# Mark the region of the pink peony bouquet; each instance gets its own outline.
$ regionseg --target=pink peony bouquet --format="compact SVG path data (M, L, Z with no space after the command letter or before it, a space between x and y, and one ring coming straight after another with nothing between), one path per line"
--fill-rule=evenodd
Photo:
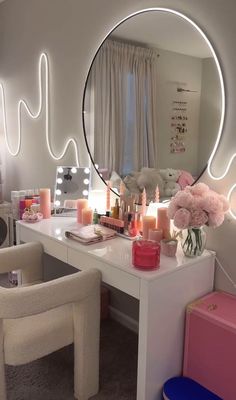
M228 211L229 205L225 196L219 194L210 189L205 183L198 183L192 186L186 186L184 190L179 191L171 200L168 209L168 214L169 218L174 220L174 224L177 228L184 229L193 227L196 228L205 225L212 227L218 227L224 222L224 214Z

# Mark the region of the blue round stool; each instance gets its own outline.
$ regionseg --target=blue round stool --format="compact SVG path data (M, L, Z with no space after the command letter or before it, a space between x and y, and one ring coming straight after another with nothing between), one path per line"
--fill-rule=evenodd
M189 378L185 377L176 377L168 380L164 385L163 392L163 396L165 400L224 400L219 397L193 380Z

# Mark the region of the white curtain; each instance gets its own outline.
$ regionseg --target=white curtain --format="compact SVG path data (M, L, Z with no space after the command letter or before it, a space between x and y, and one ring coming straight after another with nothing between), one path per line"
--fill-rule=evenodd
M90 115L94 120L92 136L94 134L94 160L101 167L108 168L109 172L116 171L121 175L125 175L133 170L139 170L143 167L157 167L157 65L158 55L156 49L144 48L111 40L106 40L98 52L92 67L87 88L87 92L93 97L94 111Z

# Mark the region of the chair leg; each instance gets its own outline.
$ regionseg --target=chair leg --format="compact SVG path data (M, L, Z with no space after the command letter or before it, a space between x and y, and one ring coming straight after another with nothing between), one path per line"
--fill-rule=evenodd
M6 392L5 373L5 363L4 359L3 342L3 322L4 321L0 320L0 400L7 400Z
M79 400L86 400L98 393L99 385L99 359L100 315L100 295L99 290L97 292L83 301L74 305L73 307L74 323L74 388L75 398Z

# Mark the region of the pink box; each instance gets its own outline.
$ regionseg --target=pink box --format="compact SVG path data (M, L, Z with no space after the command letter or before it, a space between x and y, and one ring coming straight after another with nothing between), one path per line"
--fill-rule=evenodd
M226 400L236 400L236 376L235 372L236 356L236 296L231 295L223 292L213 292L208 295L189 305L187 309L183 375L193 379L214 393Z

